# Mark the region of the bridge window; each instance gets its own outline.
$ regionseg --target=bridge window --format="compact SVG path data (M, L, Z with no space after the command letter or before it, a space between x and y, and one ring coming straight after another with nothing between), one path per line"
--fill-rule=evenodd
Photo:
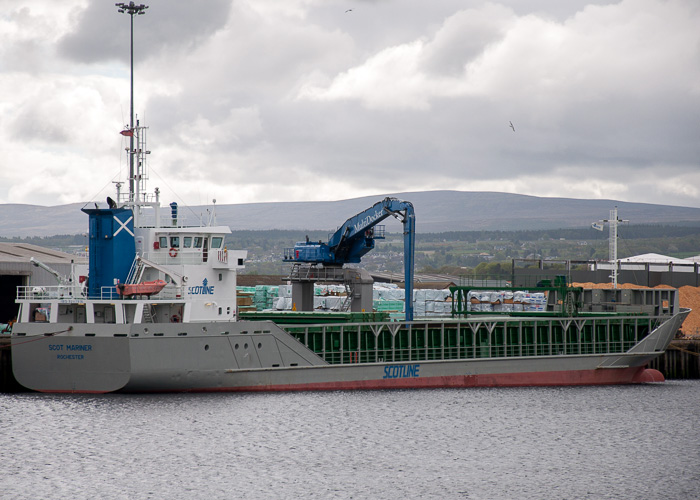
M180 237L178 236L171 236L170 240L171 244L171 248L179 248L180 246Z
M200 248L202 247L203 239L201 236L196 236L198 237L194 237L194 247L196 248Z
M187 237L183 237L183 248L191 248L192 246L192 237L190 236L185 236Z
M162 249L166 249L168 248L167 243L167 237L165 236L160 236L159 239L159 247Z
M223 239L222 237L212 237L212 241L211 246L212 249L217 249L221 247Z

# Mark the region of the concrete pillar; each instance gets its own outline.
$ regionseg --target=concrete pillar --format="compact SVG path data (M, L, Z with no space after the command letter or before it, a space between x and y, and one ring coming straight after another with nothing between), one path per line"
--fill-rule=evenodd
M347 269L346 272L350 272L346 277L347 281L352 282L351 288L352 288L351 306L350 310L353 312L373 312L373 280L370 274L365 269Z
M314 311L314 282L292 282L292 308L298 311Z

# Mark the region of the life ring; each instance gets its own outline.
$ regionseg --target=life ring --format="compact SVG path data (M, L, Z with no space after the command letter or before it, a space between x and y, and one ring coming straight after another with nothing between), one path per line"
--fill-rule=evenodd
M169 253L170 257L176 257L178 252L178 250L176 248L172 247L171 249L170 247Z
M180 321L180 317L176 314L171 317L171 322L174 323L179 323Z

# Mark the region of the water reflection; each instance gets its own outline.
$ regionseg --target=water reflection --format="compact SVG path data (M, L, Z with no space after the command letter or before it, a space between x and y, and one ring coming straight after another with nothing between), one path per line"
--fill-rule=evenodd
M700 381L673 381L660 385L615 387L482 389L256 394L86 395L0 395L0 409L5 425L0 442L5 470L0 480L3 498L386 498L629 498L697 498L700 494L700 431L697 421Z

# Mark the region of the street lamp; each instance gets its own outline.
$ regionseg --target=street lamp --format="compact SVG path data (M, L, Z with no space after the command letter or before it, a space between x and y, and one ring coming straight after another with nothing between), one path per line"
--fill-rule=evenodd
M134 99L133 56L133 21L134 15L143 15L148 6L143 4L137 5L132 1L128 3L116 3L119 13L126 13L130 15L131 23L131 85L130 92L131 96L130 103L130 124L129 128L130 136L129 165L129 201L133 203L135 173L134 172Z

